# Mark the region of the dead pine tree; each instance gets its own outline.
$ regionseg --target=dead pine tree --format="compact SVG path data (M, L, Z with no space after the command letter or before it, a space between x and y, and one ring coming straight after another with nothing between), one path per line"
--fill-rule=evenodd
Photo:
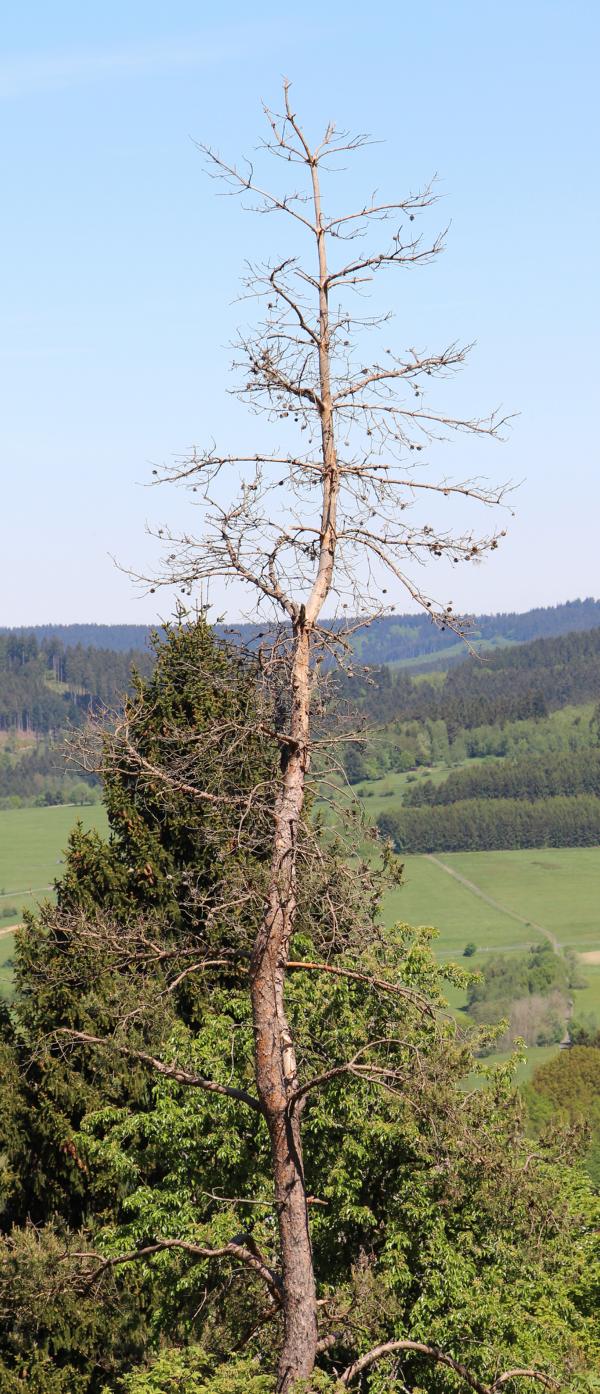
M72 1047L76 1064L98 1051L194 1098L193 1120L169 1107L165 1185L177 1187L165 1206L160 1164L141 1176L131 1224L100 1226L94 1251L65 1248L60 1261L91 1266L77 1277L88 1297L122 1265L174 1262L160 1269L175 1305L178 1259L196 1265L206 1288L189 1321L203 1320L211 1359L216 1335L228 1386L239 1353L259 1347L269 1381L278 1351L277 1388L284 1393L316 1385L381 1386L380 1360L405 1384L428 1363L481 1394L522 1378L557 1387L534 1363L556 1366L554 1345L539 1357L540 1328L557 1332L543 1280L556 1271L555 1204L534 1190L535 1161L503 1094L461 1088L473 1060L443 1016L438 969L423 952L427 931L380 927L373 869L318 835L306 801L321 777L314 755L323 728L322 660L351 653L352 630L384 611L389 577L440 624L462 632L449 605L435 604L416 579L431 556L471 561L497 545L498 533L481 538L417 520L420 499L498 506L505 493L473 480L437 479L417 464L422 449L451 435L497 436L503 420L452 418L425 399L426 378L445 378L462 365L467 350L384 352L366 367L356 348L361 329L377 337L388 316L363 313L365 293L387 267L412 267L439 255L441 238L427 243L412 226L435 200L430 188L390 204L372 201L334 218L322 203L321 184L331 162L365 144L329 130L313 151L284 91L283 114L266 113L271 133L264 149L305 181L289 193L265 192L259 180L206 151L212 173L262 211L286 214L290 235L287 258L249 272L248 291L266 306L255 336L240 341L241 397L273 420L284 443L268 453L195 453L164 474L190 488L205 517L205 532L197 538L159 529L168 551L157 582L191 593L215 577L246 584L270 631L256 665L180 613L151 679L104 738L106 786L111 796L116 900L103 849L86 848L87 874L75 847L57 911L46 908L45 958L33 934L32 973L63 990L67 974L80 1025L50 1022L39 1052ZM440 1250L426 1258L428 1216L415 1215L422 1175L434 1210L463 1209L463 1186L479 1187L483 1214L475 1217L479 1270L467 1260L464 1292L475 1291L472 1329L452 1285L439 1296ZM480 1293L496 1288L504 1228L508 1285L516 1281L513 1233L518 1202L527 1290L483 1344ZM430 1283L450 1313L423 1333L417 1308ZM415 1247L401 1262L407 1288L402 1298L385 1285L397 1238ZM176 871L176 899L153 899L154 879L172 881ZM107 1118L109 1152L124 1160L120 1114L115 1137ZM370 250L369 233L392 228L385 250ZM541 1253L541 1231L550 1235L550 1260L540 1276ZM85 1139L68 1153L86 1167ZM190 1195L178 1213L182 1169ZM232 1136L240 1145L241 1162L227 1157ZM250 1366L245 1358L237 1384L245 1389ZM154 1137L160 1142L165 1120L159 1109ZM186 830L182 864L172 855ZM372 1154L356 1143L374 1133ZM385 1171L377 1175L378 1148L385 1151ZM230 477L242 487L227 500ZM86 971L95 989L85 998Z
M435 556L470 561L495 548L503 532L482 536L436 528L415 518L420 500L461 497L486 506L501 505L506 491L476 479L432 478L422 466L422 450L453 435L499 437L506 419L499 416L455 418L430 403L427 388L461 369L469 349L454 342L440 352L388 349L366 364L357 343L369 330L377 340L389 314L365 313L365 295L387 271L405 271L432 263L443 251L443 233L427 241L417 222L437 201L433 186L386 202L375 197L339 216L330 211L328 187L332 164L369 144L365 136L349 137L330 123L320 143L311 145L298 118L286 82L281 113L264 108L269 130L260 152L282 162L293 183L282 193L264 186L251 164L241 168L202 145L210 175L249 202L253 212L282 214L290 230L290 250L278 260L249 268L245 289L265 310L253 336L241 335L235 361L243 376L238 396L277 426L288 444L263 453L229 454L210 449L168 467L159 477L189 485L204 508L206 528L201 538L159 530L170 551L154 584L177 584L184 592L216 578L245 583L270 618L283 622L283 640L270 651L281 686L284 662L287 720L281 739L281 774L273 812L272 853L267 897L252 956L250 982L255 1030L256 1085L270 1135L280 1244L284 1329L278 1384L283 1391L312 1373L319 1337L309 1218L303 1173L301 1085L285 1001L286 966L295 923L298 869L296 851L311 755L311 705L320 658L343 645L352 625L343 615L359 616L362 623L386 611L386 580L430 612L432 621L462 632L451 606L435 603L418 581L419 565ZM241 490L224 503L229 479L242 475Z

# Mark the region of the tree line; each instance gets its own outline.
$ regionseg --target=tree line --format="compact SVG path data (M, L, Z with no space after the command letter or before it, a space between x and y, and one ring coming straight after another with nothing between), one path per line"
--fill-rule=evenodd
M23 632L0 636L0 731L20 733L35 736L46 736L83 723L90 708L115 705L130 687L132 664L144 672L148 672L152 661L149 653L130 650L122 652L78 645L70 648L53 638L37 639L34 634Z
M153 628L147 625L122 624L79 623L69 624L50 623L31 626L13 627L0 627L0 637L31 636L40 644L47 640L67 649L78 647L85 649L93 648L126 653L146 651L149 647Z
M444 719L451 737L457 730L541 717L550 711L568 705L596 701L600 687L600 627L497 650L481 659L469 658L448 670L441 682L415 681L402 671L397 674L385 667L347 679L343 685L343 695L364 711L371 720L384 724L400 719L433 720Z
M467 1012L474 1021L494 1025L506 1021L506 1032L492 1043L494 1050L510 1049L518 1038L530 1046L556 1044L564 1038L569 1011L570 993L587 986L581 975L575 952L557 954L548 942L530 946L526 953L494 956L486 961L478 978L470 983L467 990Z
M377 818L377 826L381 835L392 843L397 852L414 853L493 850L554 846L594 846L600 843L600 798L587 794L543 798L533 803L520 798L475 798L462 800L445 805L437 804L386 811Z
M0 751L0 807L16 807L26 804L46 805L95 801L97 795L94 791L99 789L98 776L67 764L63 746L40 743L30 751L26 750L16 758L10 753Z
M600 623L600 600L586 598L546 607L538 607L523 613L511 612L472 616L468 632L475 641L490 641L501 639L511 643L525 643L533 639L590 628ZM376 664L404 661L439 652L442 657L444 651L457 643L454 633L436 626L428 615L411 613L384 616L375 620L353 643L354 652L361 663ZM39 641L46 639L56 640L65 647L93 647L124 652L146 650L152 630L148 626L131 624L111 625L89 624L49 624L32 626L17 632L31 634ZM252 645L258 635L264 633L264 626L243 623L238 626L227 626L227 632L235 642L236 637L245 645ZM216 633L225 634L225 626L215 625ZM0 636L16 631L0 627Z
M451 770L443 783L436 785L429 779L407 789L404 802L407 806L442 805L473 799L524 799L532 802L561 795L590 794L600 798L600 749L569 751L538 756L534 755L475 765L471 768Z

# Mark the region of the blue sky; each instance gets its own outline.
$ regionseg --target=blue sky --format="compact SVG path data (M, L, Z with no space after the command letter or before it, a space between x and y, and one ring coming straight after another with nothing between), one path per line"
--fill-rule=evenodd
M330 116L354 130L367 130L384 141L361 156L348 177L358 198L375 186L394 196L439 172L443 220L452 219L447 252L436 268L389 287L398 341L435 347L455 338L478 342L456 400L480 412L499 403L519 414L507 444L468 454L468 470L521 481L508 540L485 567L456 574L441 597L468 611L519 609L599 592L597 534L600 497L596 427L599 209L597 144L600 7L591 2L448 0L364 4L244 5L210 6L188 0L77 3L26 1L4 9L1 22L0 109L2 332L0 344L3 583L0 623L153 620L157 597L140 597L110 557L143 569L153 557L144 522L166 518L185 524L188 503L182 494L144 490L153 464L210 440L242 439L243 422L227 394L230 339L241 311L233 303L245 255L279 249L281 234L272 221L254 223L205 178L194 139L208 140L232 156L251 150L262 134L260 98L276 103L282 74L289 76L306 127L318 132ZM464 476L461 447L452 447L439 468Z

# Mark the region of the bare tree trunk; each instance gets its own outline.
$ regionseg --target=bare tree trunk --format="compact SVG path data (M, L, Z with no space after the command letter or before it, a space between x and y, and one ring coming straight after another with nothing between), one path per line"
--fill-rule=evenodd
M291 681L290 735L282 753L282 784L275 811L274 845L266 912L256 944L252 972L252 997L256 1037L257 1085L270 1130L281 1253L284 1300L284 1337L279 1366L278 1388L284 1392L297 1379L309 1377L314 1367L318 1337L315 1283L303 1168L300 1122L301 1108L289 1111L290 1093L298 1086L294 1044L285 1013L284 995L285 973L296 910L296 848L310 758L311 634L330 591L335 559L337 501L339 485L332 405L327 261L317 164L297 127L310 164L318 259L319 329L317 338L319 371L322 466L322 497L318 568L307 604L296 610Z
M297 1379L310 1377L315 1361L317 1338L316 1295L303 1168L299 1110L289 1111L290 1096L297 1086L296 1058L284 1002L285 972L296 909L296 849L309 757L310 673L310 638L305 626L296 633L292 675L292 706L289 738L282 752L282 782L275 811L274 845L265 915L256 941L251 968L251 991L255 1031L256 1079L271 1138L275 1195L280 1239L283 1295L284 1337L279 1366L278 1388L283 1391Z
M362 148L366 137L347 138L330 123L319 146L310 146L290 105L289 85L284 83L284 113L266 112L272 135L266 149L306 171L308 189L281 195L264 190L254 179L204 146L211 171L236 191L256 195L261 210L287 215L310 241L313 256L307 265L293 256L249 275L251 290L267 297L267 317L255 339L239 339L245 368L244 399L276 419L290 417L309 433L299 451L227 456L210 451L176 466L169 476L187 482L198 479L210 512L210 530L199 551L194 539L161 529L159 535L181 549L180 565L170 552L164 581L177 577L184 591L195 581L220 576L244 581L291 623L293 638L289 677L289 728L282 742L281 778L273 810L273 841L265 909L252 955L250 981L254 1028L257 1089L270 1134L280 1247L284 1333L277 1387L284 1394L297 1380L310 1378L318 1349L316 1292L302 1159L300 1099L290 1108L298 1084L294 1043L285 1010L285 977L296 914L297 847L311 752L311 659L330 644L321 617L331 595L341 600L340 583L349 584L355 613L374 613L371 588L381 567L443 624L462 632L450 606L436 608L407 574L406 562L444 555L471 561L498 541L435 531L429 524L410 525L403 514L422 490L498 504L504 491L487 490L476 482L430 482L415 472L409 453L453 431L496 436L500 423L497 418L462 420L428 408L422 400L427 378L444 377L462 365L466 351L455 344L437 354L418 354L414 349L364 366L353 364L353 335L357 330L383 326L388 314L360 317L346 304L387 267L427 263L442 251L442 237L428 243L404 229L435 200L430 188L391 204L372 200L337 218L323 211L319 173L332 156ZM227 507L212 498L212 481L230 465L255 472ZM373 251L361 244L370 225L392 219L398 226L387 248ZM287 483L294 504L291 520L272 507L271 489ZM356 567L367 571L363 602ZM339 267L339 250L352 243L348 259ZM315 507L305 495L314 486Z

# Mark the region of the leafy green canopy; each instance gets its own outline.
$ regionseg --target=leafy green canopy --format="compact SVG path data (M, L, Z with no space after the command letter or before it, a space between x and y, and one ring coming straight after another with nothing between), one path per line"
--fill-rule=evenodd
M596 1187L600 1187L600 1036L595 1032L591 1038L596 1044L575 1045L537 1069L524 1092L531 1120L538 1134L549 1123L558 1120L563 1123L585 1123L589 1133L589 1147L585 1162ZM571 1032L575 1039L583 1032L575 1022Z
M55 908L46 906L20 937L16 1007L3 1026L2 1119L3 1266L0 1281L0 1391L42 1394L171 1394L266 1394L271 1390L279 1335L277 1238L266 1127L253 1104L253 1036L247 986L248 950L260 910L271 776L278 753L270 710L259 692L256 671L219 644L202 623L174 626L159 644L154 677L138 684L123 723L104 745L105 781L110 840L75 832ZM597 1343L592 1319L599 1288L595 1204L583 1171L564 1165L559 1145L546 1138L532 1151L507 1069L490 1073L487 1088L469 1088L474 1042L463 1041L443 1011L444 978L465 976L435 966L429 932L400 927L383 933L377 917L378 878L306 827L302 844L299 919L287 994L304 1095L305 1161L324 1345L312 1388L333 1389L338 1374L378 1343L404 1338L442 1348L486 1383L515 1364L547 1369L571 1390L590 1389ZM372 1393L409 1387L447 1394L463 1386L456 1372L413 1350L373 1364L360 1379ZM60 1034L65 1028L102 1039L102 1047Z

